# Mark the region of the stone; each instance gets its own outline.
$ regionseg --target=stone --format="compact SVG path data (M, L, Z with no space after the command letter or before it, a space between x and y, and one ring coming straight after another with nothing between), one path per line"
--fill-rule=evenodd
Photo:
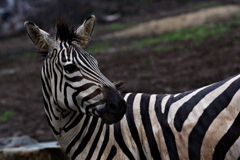
M57 142L45 142L43 143L39 143L12 148L5 148L0 150L0 160L69 160L68 158Z
M38 143L38 141L34 139L27 136L23 136L21 137L14 137L0 138L0 149L7 148L11 148L23 146L25 145L36 144Z

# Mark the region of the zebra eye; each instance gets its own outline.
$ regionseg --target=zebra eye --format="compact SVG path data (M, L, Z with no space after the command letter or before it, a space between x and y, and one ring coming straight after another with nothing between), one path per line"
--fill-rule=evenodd
M78 71L79 71L79 69L76 65L70 64L65 66L64 65L64 69L66 73L72 73Z

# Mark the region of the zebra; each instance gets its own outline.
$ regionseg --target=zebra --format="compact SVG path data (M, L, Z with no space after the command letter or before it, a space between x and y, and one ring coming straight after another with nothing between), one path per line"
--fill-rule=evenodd
M92 15L84 21L82 25L76 30L67 26L66 22L61 19L57 21L56 31L51 34L42 30L32 22L24 22L28 35L37 48L42 52L45 57L41 73L42 75L42 87L44 107L49 125L54 135L65 152L73 160L104 160L108 159L121 160L143 160L147 159L164 160L211 160L209 159L219 160L223 159L227 160L240 159L240 105L240 74L201 88L176 94L167 94L123 93L122 82L111 82L101 73L96 59L83 49L89 42L95 23L95 16Z

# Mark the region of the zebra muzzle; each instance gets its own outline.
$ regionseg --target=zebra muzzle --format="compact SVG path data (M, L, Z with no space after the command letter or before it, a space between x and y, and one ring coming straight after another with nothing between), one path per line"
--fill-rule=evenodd
M101 114L100 118L101 117L105 124L111 124L119 122L123 117L126 112L127 105L124 99L123 98L115 88L110 87L106 87L105 90L106 103L105 107L101 108L99 111L100 115Z

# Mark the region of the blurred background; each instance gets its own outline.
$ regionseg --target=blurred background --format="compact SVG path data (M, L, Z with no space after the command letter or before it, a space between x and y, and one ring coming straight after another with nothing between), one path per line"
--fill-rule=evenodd
M48 31L55 26L57 16L63 16L69 25L77 27L90 15L95 15L97 20L91 41L85 49L97 59L102 73L112 81L124 80L126 86L130 92L138 92L162 94L183 92L204 86L224 79L240 72L240 0L157 0L71 0L67 1L61 0L0 0L0 138L7 137L27 135L40 141L48 141L55 140L47 123L42 100L40 71L42 64L42 57L38 54L36 49L27 36L23 26L24 21L31 21L35 23L41 28Z

